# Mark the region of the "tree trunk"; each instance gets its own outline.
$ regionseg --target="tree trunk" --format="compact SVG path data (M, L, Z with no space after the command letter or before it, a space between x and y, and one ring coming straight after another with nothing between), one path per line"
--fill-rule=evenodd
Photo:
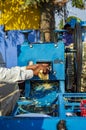
M55 24L54 11L54 7L52 3L53 2L48 2L50 3L46 3L42 4L41 11L41 21L40 25L41 35L41 41L42 41L45 42L43 41L48 42L53 41L53 31L55 28Z

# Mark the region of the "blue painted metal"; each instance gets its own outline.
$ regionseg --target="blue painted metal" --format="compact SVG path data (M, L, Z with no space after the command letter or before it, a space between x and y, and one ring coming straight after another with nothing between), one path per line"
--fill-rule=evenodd
M82 29L82 41L86 42L86 21L82 21L81 23Z
M34 64L38 62L50 62L52 67L52 76L48 79L53 80L65 80L65 72L64 68L65 64L64 61L65 63L64 56L64 45L62 41L56 44L52 43L50 43L36 44L23 45L17 48L19 49L18 52L18 65L21 66L27 65L31 60Z
M82 27L86 27L86 21L81 21L81 25Z
M46 44L48 43L38 44L33 44L29 45L25 44L21 46L20 52L18 59L19 62L18 62L20 66L27 65L28 60L29 61L33 61L33 63L40 62L51 62L52 64L52 70L49 77L49 80L58 80L59 82L59 90L57 91L51 91L53 92L39 99L38 99L36 94L36 97L35 97L39 103L38 106L42 107L43 106L47 106L52 104L53 102L57 104L58 106L58 110L56 111L60 114L56 117L44 118L44 121L45 123L47 119L48 121L45 126L43 123L43 126L45 130L48 129L50 130L57 129L56 127L59 121L63 119L67 121L65 122L69 122L69 126L72 119L73 123L76 118L77 120L77 121L75 125L72 124L69 128L67 124L67 126L68 130L70 130L74 128L74 130L78 127L78 123L77 123L80 119L81 118L84 123L84 119L80 117L80 118L76 117L68 118L66 117L66 113L71 112L69 113L80 112L80 102L72 102L72 103L67 100L68 99L78 97L86 97L86 93L82 94L80 93L65 93L65 83L64 85L65 77L65 73L64 75L65 69L65 65L64 48L64 44L61 40L57 43L56 44L52 43ZM50 120L52 120L51 126L49 125L48 125ZM40 80L35 77L31 80ZM27 83L27 87L30 86L31 89L31 87L30 82L29 85ZM67 109L65 107L65 105L67 106L71 106ZM81 127L80 128L80 129L83 128L83 123ZM28 93L26 96L30 96ZM57 98L56 102L54 102L56 98ZM26 94L27 92L28 88L27 90L26 88ZM34 119L35 118L31 119L34 120ZM75 108L78 107L77 109ZM29 82L31 81L27 81ZM27 111L26 113L28 113ZM57 73L54 73L55 72ZM41 128L42 130L42 127Z
M18 65L21 66L27 65L31 60L34 64L38 62L50 63L51 67L51 71L49 75L49 80L52 81L58 81L56 82L60 81L60 83L59 83L61 87L58 87L62 89L60 91L64 92L64 88L65 72L65 66L64 49L64 43L61 41L57 42L59 43L48 43L38 44L40 43L33 44L29 44L25 42L22 46L18 46ZM56 87L54 86L52 86L53 89L53 91L48 92L50 91L45 92L47 91L41 92L40 90L39 94L37 90L36 90L37 92L32 95L34 96L30 95L31 87L31 82L29 79L27 82L26 80L25 93L25 97L29 97L28 96L34 99L38 102L37 106L50 106L55 101L57 96L56 96L58 92L58 89L55 88L55 90L53 87ZM37 77L35 77L31 79L31 80L35 81L33 80L39 80L37 81L41 80ZM62 106L62 104L59 105ZM43 94L44 92L44 96Z
M64 119L65 118L50 117L3 117L5 118L1 118L0 123L0 128L4 130L11 130L9 129L18 130L58 130L57 127L59 121L62 120L66 120L66 124L67 130L85 130L86 128L86 118L78 117L74 118L76 117L67 117Z
M0 117L0 128L4 130L11 130L9 129L18 130L61 130L56 128L58 127L59 121L64 120L66 121L66 126L67 130L85 130L86 128L85 121L86 123L86 118L75 115L73 115L73 113L80 112L80 102L71 102L70 99L76 98L76 97L84 99L86 97L86 93L66 93L65 90L65 52L64 43L60 40L59 42L55 43L49 43L37 44L39 43L33 44L28 44L28 42L24 42L26 43L18 47L18 64L19 66L23 66L28 64L28 62L32 61L34 64L38 62L46 62L50 63L51 67L51 71L49 75L49 81L54 81L58 83L59 81L59 86L52 86L52 91L39 91L39 93L34 92L33 96L31 93L32 87L31 85L32 81L37 82L43 82L37 77L35 77L30 80L28 80L26 81L25 92L25 98L24 100L20 99L19 100L17 103L18 106L15 109L10 116ZM41 115L39 112L38 115L35 113L31 115L30 111L26 111L25 109L21 108L21 105L26 106L30 105L34 105L35 101L35 100L39 102L35 105L38 107L46 107L51 106L54 104L56 104L58 106L54 112L58 113L58 115L54 116L49 116L45 114ZM65 114L69 113L67 112L72 113L72 117L69 117ZM19 115L18 116L18 112L19 112L21 111L25 114ZM26 98L28 98L29 96L30 100ZM79 107L76 109L77 105Z

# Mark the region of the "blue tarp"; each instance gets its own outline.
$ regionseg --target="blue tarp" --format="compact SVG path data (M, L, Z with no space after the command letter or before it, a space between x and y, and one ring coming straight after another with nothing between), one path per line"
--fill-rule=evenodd
M22 33L18 30L4 31L4 26L0 26L0 51L2 54L4 60L6 64L6 68L7 67L9 68L17 65L17 45L22 44L23 44L24 40L24 34ZM36 33L38 32L33 30L28 36L28 41L31 42L36 42L39 38L39 32L38 34ZM35 35L37 34L38 36L36 39Z

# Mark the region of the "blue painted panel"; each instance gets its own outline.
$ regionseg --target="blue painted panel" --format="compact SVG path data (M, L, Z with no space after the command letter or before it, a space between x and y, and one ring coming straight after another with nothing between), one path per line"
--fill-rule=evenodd
M49 43L37 44L28 44L30 45L25 44L20 46L18 46L18 64L19 66L23 66L27 65L29 61L33 61L34 64L38 62L50 62L52 65L52 79L63 80L65 79L65 71L64 67L65 69L64 56L64 46L63 42L59 42L57 45L53 43Z
M42 117L37 117L39 118L35 117L16 117L18 118L14 117L16 118L10 117L12 118L0 118L0 129L5 130L12 130L10 129L17 130L57 130L57 126L59 121L61 120L65 120L66 122L66 126L67 130L86 130L86 124L85 126L86 122L86 118L80 117L74 117L76 118L72 117L70 118L69 116L67 119L67 117L64 119L59 118L55 117L57 118L53 117L55 118L51 117L44 117L46 118Z

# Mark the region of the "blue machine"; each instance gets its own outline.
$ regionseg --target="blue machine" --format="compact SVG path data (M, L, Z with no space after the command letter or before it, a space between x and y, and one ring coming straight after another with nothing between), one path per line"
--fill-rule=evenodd
M48 63L51 69L49 75L49 79L45 80L43 80L37 77L33 77L32 79L25 81L25 89L23 94L18 101L14 111L12 112L10 116L1 117L0 120L0 127L4 130L11 130L9 129L18 130L68 130L85 130L86 128L85 121L86 123L86 118L81 116L81 107L80 109L81 102L81 98L82 100L86 97L86 93L79 93L73 92L75 93L69 93L65 91L65 76L66 78L65 71L65 59L65 49L64 44L61 39L58 42L54 43L44 43L38 44L40 43L34 43L28 44L28 42L26 42L22 45L18 47L18 66L22 66L26 65L31 62L36 63ZM49 85L49 88L45 88L47 87L45 84Z

